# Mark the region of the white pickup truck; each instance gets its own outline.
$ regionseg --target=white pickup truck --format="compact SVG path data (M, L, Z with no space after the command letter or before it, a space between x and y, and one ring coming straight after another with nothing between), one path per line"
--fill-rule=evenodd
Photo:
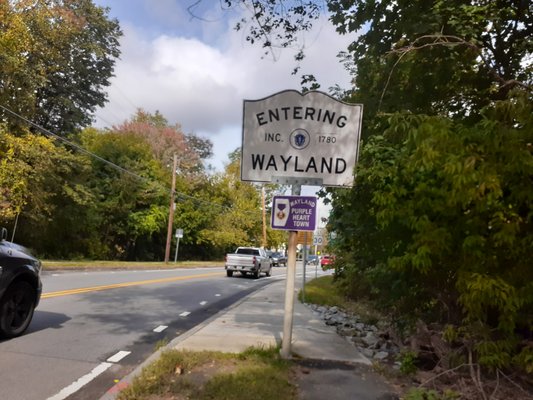
M228 277L232 277L234 272L239 272L243 275L251 274L258 279L261 273L265 273L266 276L270 276L272 267L271 260L264 249L253 247L238 247L234 253L227 253L226 258L225 268Z

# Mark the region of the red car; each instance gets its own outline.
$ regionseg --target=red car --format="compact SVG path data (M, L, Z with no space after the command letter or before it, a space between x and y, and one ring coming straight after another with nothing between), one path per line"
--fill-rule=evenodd
M325 270L333 267L333 264L335 260L335 256L329 255L324 255L321 257L320 264L323 270Z

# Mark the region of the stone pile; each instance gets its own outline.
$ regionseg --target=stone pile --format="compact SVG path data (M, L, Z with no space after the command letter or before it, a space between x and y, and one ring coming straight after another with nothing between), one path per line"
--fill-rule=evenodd
M401 348L391 340L391 336L388 329L382 323L379 329L376 325L364 323L358 315L350 315L336 307L319 306L312 304L307 304L317 316L324 320L325 324L336 328L338 334L357 347L363 355L372 360L395 363Z

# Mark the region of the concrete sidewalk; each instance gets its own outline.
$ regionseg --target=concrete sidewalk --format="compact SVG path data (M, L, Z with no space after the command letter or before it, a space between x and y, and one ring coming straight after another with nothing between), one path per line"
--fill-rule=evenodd
M251 346L260 347L274 347L281 344L283 333L285 290L285 280L279 280L255 292L227 310L209 323L191 331L174 347L178 349L184 349L197 351L208 350L239 353ZM370 361L344 339L336 333L335 329L326 325L307 307L298 301L295 294L292 341L291 349L294 356L299 358L348 362L366 365L371 365Z
M311 309L299 302L295 296L291 350L294 359L300 366L295 382L302 400L381 400L398 398L382 377L372 371L370 361L358 351L356 347L337 334L335 328L327 326ZM275 347L281 344L283 333L285 290L286 283L284 279L269 278L275 281L246 297L227 309L172 341L167 348L197 351L208 350L235 353L239 353L251 346ZM155 354L123 381L130 381L146 364L156 360L159 354ZM107 400L114 397L103 396L101 400Z

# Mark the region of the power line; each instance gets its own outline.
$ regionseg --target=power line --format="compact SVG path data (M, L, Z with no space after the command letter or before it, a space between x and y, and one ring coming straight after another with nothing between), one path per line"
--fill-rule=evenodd
M96 154L73 142L61 136L54 133L0 104L0 108L9 114L17 118L18 118L39 131L44 134L60 141L83 153L100 161L112 167L113 168L140 180L147 183L153 183L168 191L168 187L160 182L151 180L110 161ZM230 210L233 208L205 200L199 199L181 192L174 191L175 195L180 198L184 198L198 203L225 209ZM246 211L246 213L253 213L250 211Z
M25 122L29 125L35 128L46 135L50 136L65 143L79 151L85 154L97 159L102 162L111 166L116 169L129 175L131 175L141 180L145 180L147 179L116 164L93 153L79 145L61 136L54 133L30 120L11 110L0 104L0 108L1 108L8 113L20 119Z

